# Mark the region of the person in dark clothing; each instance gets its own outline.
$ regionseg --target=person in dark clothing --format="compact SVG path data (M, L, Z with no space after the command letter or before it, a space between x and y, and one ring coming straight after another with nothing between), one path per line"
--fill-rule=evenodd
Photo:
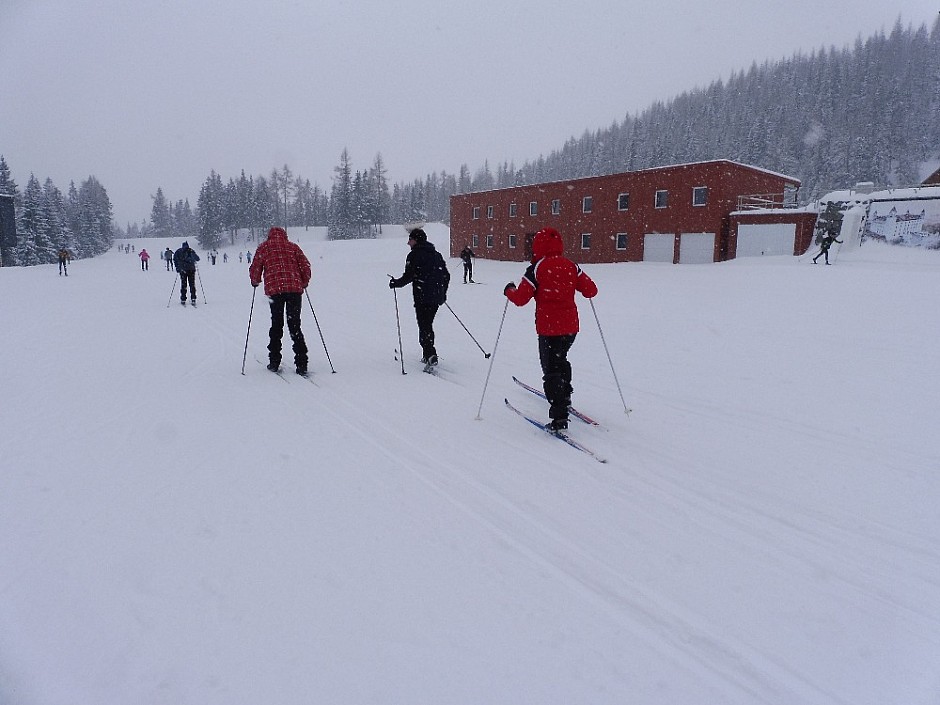
M535 321L538 338L540 363L543 373L543 389L550 404L548 430L561 432L567 429L572 390L572 369L567 356L579 330L579 322L575 293L580 292L585 298L593 298L598 292L596 284L578 265L563 256L564 244L559 231L549 227L538 231L533 242L533 257L518 287L511 281L504 289L504 295L517 306L523 306L534 297L536 302Z
M469 283L474 283L472 272L473 267L472 258L476 256L468 244L466 245L460 253L460 257L463 262L464 272L463 283L467 283L469 278Z
M425 365L434 366L438 364L438 358L433 327L433 322L439 307L445 303L450 276L443 258L432 243L428 242L426 232L418 227L409 232L408 243L412 251L407 255L404 272L400 278L390 278L389 288L394 289L403 287L410 283L412 287L415 311L419 334L419 343L422 349L422 361Z
M163 253L163 258L165 261L167 271L171 271L171 267L173 262L174 253L168 246Z
M184 241L181 247L173 254L173 260L176 271L179 274L181 282L181 304L186 305L187 284L188 286L192 304L195 305L197 299L195 287L196 268L196 264L200 259L197 253L189 247L188 242Z
M71 254L67 248L60 248L57 253L59 266L59 276L63 275L68 276L67 266L71 259Z
M269 231L267 240L258 246L249 270L251 286L256 287L264 280L264 293L270 298L271 326L269 332L269 370L279 372L282 356L282 342L285 314L291 338L296 374L307 377L308 371L308 350L301 327L302 293L306 290L311 278L311 267L308 259L299 245L289 241L285 229L273 226Z
M813 259L813 263L817 263L817 259L821 256L824 256L826 265L830 265L828 254L829 249L834 242L837 243L842 244L843 241L836 240L836 235L830 232L827 232L820 243L820 251Z

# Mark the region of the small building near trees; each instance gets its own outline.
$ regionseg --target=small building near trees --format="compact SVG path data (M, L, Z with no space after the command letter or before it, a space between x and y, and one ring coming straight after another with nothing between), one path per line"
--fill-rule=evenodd
M556 228L566 240L566 254L580 263L655 261L673 263L701 263L725 261L755 249L772 241L775 254L797 254L810 245L816 212L799 215L794 212L800 183L798 179L764 169L727 160L714 160L615 174L456 195L451 197L451 257L455 257L468 243L479 257L510 261L526 261L531 258L531 244L536 232L547 225ZM761 210L761 216L733 219L732 213Z

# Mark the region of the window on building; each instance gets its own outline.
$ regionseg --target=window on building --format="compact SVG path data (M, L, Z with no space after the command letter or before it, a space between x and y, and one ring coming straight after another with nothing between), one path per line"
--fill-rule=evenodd
M628 238L627 233L616 233L616 250L626 250L627 246Z
M581 249L586 250L590 249L591 245L591 233L583 233L581 236Z
M618 195L618 211L624 211L628 210L629 206L629 193L622 193Z
M494 237L491 233L486 236L486 247L491 249L494 245Z
M708 200L708 188L703 186L698 187L694 187L692 195L692 206L703 206L707 204Z
M551 215L560 215L560 199L554 199L551 203Z
M478 248L479 246L479 238L478 234L473 234L471 237L471 244L472 248Z
M472 217L475 221L476 220L480 218L480 207L476 206L478 207L473 207L473 213Z
M667 208L668 204L668 190L657 190L655 193L655 208L660 209Z
M491 220L494 216L494 206L490 205L488 206L487 207L487 218Z
M538 213L538 206L537 202L533 201L529 203L529 216L536 216Z
M590 196L585 196L582 200L582 213L591 213L593 209L593 198Z
M516 217L517 213L517 204L513 203L512 202L509 206L509 217Z
M510 249L515 249L517 245L517 236L514 234L510 234L508 237L508 244Z

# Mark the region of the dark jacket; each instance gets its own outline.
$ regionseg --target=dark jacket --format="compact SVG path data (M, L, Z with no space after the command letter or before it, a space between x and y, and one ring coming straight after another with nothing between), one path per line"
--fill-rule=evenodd
M413 287L414 306L443 305L446 301L446 296L450 278L444 259L431 242L423 241L415 244L406 258L405 270L402 276L392 280L391 285L395 288L399 288L411 283Z
M466 265L471 264L471 258L475 257L474 252L467 246L460 252L460 257Z
M185 242L184 245L174 253L173 260L176 271L180 273L185 273L194 272L196 268L196 264L200 259L197 253L188 246Z

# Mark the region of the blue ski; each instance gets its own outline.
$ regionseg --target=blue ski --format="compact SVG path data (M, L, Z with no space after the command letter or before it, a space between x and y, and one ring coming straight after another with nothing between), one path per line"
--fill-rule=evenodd
M569 407L569 413L585 423L595 426L600 426L599 422L581 412L573 407ZM521 387L547 401L547 399L543 391L529 385L523 382L516 377L512 376L513 381Z
M563 432L552 431L540 422L535 419L530 417L511 404L508 400L504 398L505 405L511 410L533 425L549 435L567 443L570 446L590 456L599 462L606 463L606 459L599 456L595 452L569 436Z

